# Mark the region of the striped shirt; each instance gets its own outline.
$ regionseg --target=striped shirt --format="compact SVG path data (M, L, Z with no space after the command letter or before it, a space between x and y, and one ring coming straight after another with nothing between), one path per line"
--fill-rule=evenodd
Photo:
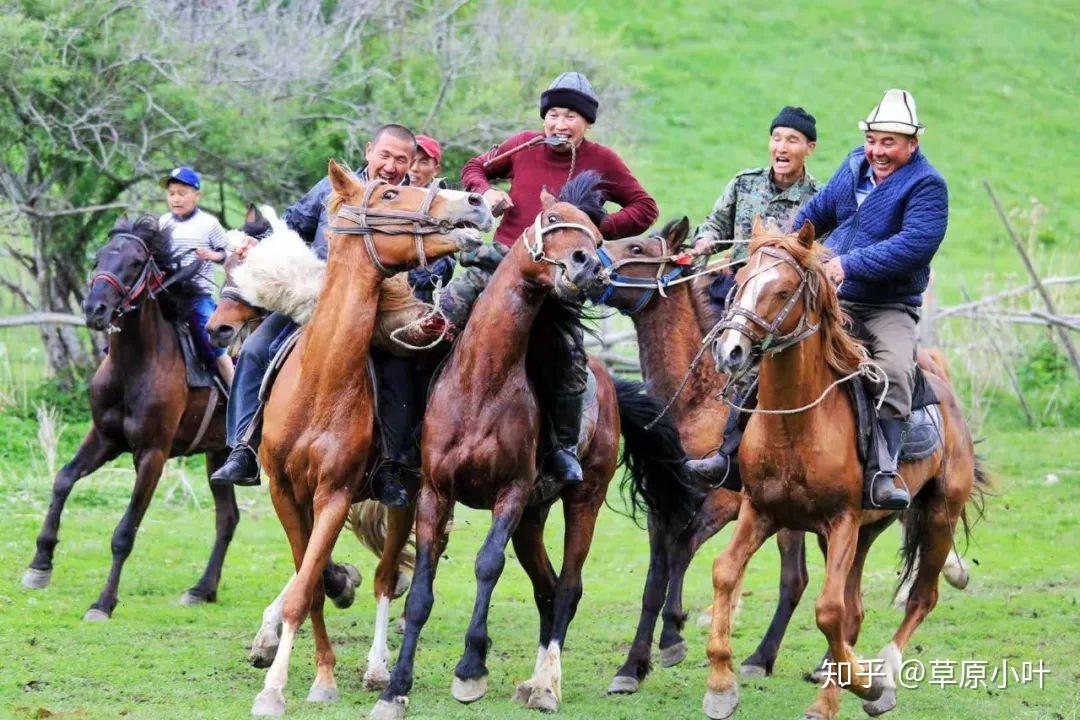
M159 220L160 229L171 231L173 251L181 256L181 266L186 266L198 260L194 250L201 247L224 253L226 249L226 239L224 230L215 216L198 208L187 218L181 219L170 212L162 215ZM208 294L213 294L216 289L213 266L208 261L193 279L201 289Z

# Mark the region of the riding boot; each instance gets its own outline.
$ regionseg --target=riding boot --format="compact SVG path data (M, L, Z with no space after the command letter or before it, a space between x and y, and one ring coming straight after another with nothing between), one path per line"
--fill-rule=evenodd
M545 471L562 484L574 484L583 482L583 471L577 454L585 392L576 394L557 396L553 403L549 414L552 425L553 449L546 457Z
M376 409L378 420L382 461L377 466L372 477L372 495L387 507L404 507L414 498L419 486L419 449L417 439L418 429L423 417L424 403L417 387L421 382L416 358L400 357L372 348L371 353L376 379Z
M374 471L372 479L372 491L375 498L388 507L406 507L419 488L419 472L414 468L395 460L384 460Z
M720 448L713 455L699 459L687 460L686 465L687 470L702 477L714 488L724 488L737 493L743 488L738 463L738 449L749 417L749 413L741 413L733 409L728 416ZM756 390L756 382L747 391L738 404L748 408L756 406L757 397Z
M225 485L232 484L242 486L257 486L261 484L260 477L260 469L256 451L247 444L241 444L233 448L224 464L211 475L210 482L216 485Z
M874 433L874 452L870 452L870 460L867 464L864 481L863 509L900 511L907 508L910 503L910 496L906 488L896 486L897 472L905 421L895 418L879 418Z

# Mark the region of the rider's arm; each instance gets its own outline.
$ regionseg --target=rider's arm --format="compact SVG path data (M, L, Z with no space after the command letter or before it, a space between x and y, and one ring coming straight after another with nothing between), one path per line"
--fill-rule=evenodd
M318 183L306 194L285 210L282 218L288 227L297 232L304 241L310 245L314 241L321 215L324 210L324 204L330 193L331 189L328 177Z
M884 240L851 251L841 257L841 264L846 278L863 281L886 282L904 277L915 271L928 265L940 246L946 232L948 212L948 198L947 187L943 179L935 176L922 180L912 192L907 200L900 232Z
M537 136L537 131L525 131L511 136L500 145L467 161L463 167L461 174L462 186L467 192L483 193L490 189L492 180L509 178L513 163L513 156L500 160L489 168L485 168L484 164L488 159L493 158L518 146Z
M809 220L815 229L815 237L819 242L837 226L836 211L837 203L841 193L850 193L853 180L846 159L821 192L817 193L798 213L792 225L792 229L796 231L803 226L804 221Z
M738 176L729 182L721 196L717 200L712 210L695 232L694 241L695 248L703 240L711 244L710 252L718 252L729 248L734 235L734 226L737 194L736 189Z
M621 209L607 215L598 228L605 239L617 239L643 234L656 220L659 214L658 206L652 197L632 174L629 169L619 157L611 152L607 167L603 172L605 185L603 186L609 199L619 205Z

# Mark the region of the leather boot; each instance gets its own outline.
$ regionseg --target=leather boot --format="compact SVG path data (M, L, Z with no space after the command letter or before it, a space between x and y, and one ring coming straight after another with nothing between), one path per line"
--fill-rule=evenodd
M723 488L736 492L741 491L742 485L738 462L738 448L750 415L733 411L728 414L721 445L715 454L701 459L688 460L685 464L688 471L701 477L713 488ZM748 408L757 407L756 381L742 396L738 404Z
M225 463L211 475L210 482L217 485L257 486L261 484L260 475L260 469L256 453L250 446L242 444L236 446L230 453Z
M550 416L553 427L554 448L547 456L545 463L545 470L560 483L574 484L583 482L583 473L577 452L584 401L584 393L559 396L552 405Z
M400 462L392 460L386 460L379 465L372 478L373 494L380 502L388 507L404 507L408 505L418 483L410 482L417 477L416 471Z
M897 471L905 422L896 418L878 418L879 437L875 438L877 452L871 454L877 459L876 468L872 462L866 472L863 503L864 509L874 509L898 511L906 509L910 503L910 496L906 488L896 485Z

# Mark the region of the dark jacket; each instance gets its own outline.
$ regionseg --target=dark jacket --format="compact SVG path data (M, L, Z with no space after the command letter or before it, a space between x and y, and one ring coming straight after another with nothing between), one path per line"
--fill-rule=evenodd
M327 224L326 203L333 190L327 177L321 180L306 194L284 211L283 220L289 228L297 232L304 241L310 244L318 257L325 260L328 250L324 232ZM454 260L450 255L434 262L427 268L417 268L409 272L409 282L418 298L430 302L436 276L440 277L445 285L453 274ZM362 182L368 182L367 167L354 175ZM407 174L401 184L409 186L409 178Z
M798 229L805 219L811 221L819 238L829 232L824 244L840 257L845 276L839 291L840 299L870 304L902 304L919 306L929 280L931 262L945 235L948 217L948 194L945 180L918 148L906 164L895 171L872 191L859 207L854 190L869 166L862 147L852 151L825 188L797 214L793 228Z

